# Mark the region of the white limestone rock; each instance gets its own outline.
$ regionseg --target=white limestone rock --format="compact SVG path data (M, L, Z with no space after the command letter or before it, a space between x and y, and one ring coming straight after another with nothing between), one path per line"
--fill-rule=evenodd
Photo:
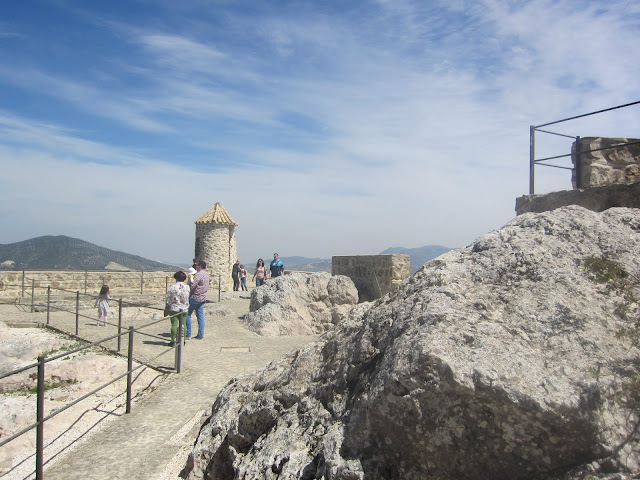
M294 273L269 280L266 284L255 289L251 293L250 312L244 317L251 330L265 336L294 335L313 335L324 332L340 321L358 303L358 292L353 282L348 277L339 275L333 276L325 271L311 274Z
M211 417L203 427L182 475L189 479L263 478L268 479L479 479L527 479L630 478L639 472L638 413L627 411L608 394L635 370L638 351L615 334L624 323L615 313L621 297L595 281L584 267L585 258L606 256L620 263L631 275L640 272L640 209L613 208L600 214L574 206L539 214L526 213L462 250L450 252L428 263L404 283L402 289L379 300L371 309L358 309L313 343L267 366L262 372L233 379L216 399ZM637 316L639 307L635 303L630 311Z

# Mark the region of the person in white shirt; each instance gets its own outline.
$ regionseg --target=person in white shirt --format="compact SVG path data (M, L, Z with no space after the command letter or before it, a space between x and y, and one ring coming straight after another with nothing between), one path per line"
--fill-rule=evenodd
M171 324L171 341L169 346L174 346L177 338L178 325L182 322L183 330L183 335L186 339L186 320L189 303L190 287L185 282L187 276L183 271L179 271L174 274L175 283L167 290L166 297L165 316L170 316Z

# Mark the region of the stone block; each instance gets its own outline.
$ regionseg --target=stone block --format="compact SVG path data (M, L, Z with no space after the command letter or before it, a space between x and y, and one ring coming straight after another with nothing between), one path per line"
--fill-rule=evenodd
M584 137L572 144L571 156L574 167L572 178L573 189L581 189L618 184L632 184L640 181L640 140L631 138L618 138Z
M384 255L332 256L332 275L343 275L351 278L357 288L361 302L371 301L380 298L398 286L409 276L410 268L410 256L401 254L388 254Z
M613 207L619 207L640 208L640 182L629 185L614 185L597 187L585 189L554 192L547 194L522 196L516 199L516 211L517 215L529 212L535 212L539 213L570 205L578 205L592 211L601 212Z

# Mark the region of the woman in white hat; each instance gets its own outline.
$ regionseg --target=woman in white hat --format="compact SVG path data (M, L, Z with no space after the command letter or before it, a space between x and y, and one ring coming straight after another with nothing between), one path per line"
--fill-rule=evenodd
M191 267L188 270L187 282L185 282L189 285L191 285L195 274L196 272L195 268Z

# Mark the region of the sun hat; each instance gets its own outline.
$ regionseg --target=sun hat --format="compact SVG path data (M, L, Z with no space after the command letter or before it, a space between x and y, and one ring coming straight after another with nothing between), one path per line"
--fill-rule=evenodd
M192 267L191 266L188 270L188 274L191 275L195 274L196 272L196 270Z

